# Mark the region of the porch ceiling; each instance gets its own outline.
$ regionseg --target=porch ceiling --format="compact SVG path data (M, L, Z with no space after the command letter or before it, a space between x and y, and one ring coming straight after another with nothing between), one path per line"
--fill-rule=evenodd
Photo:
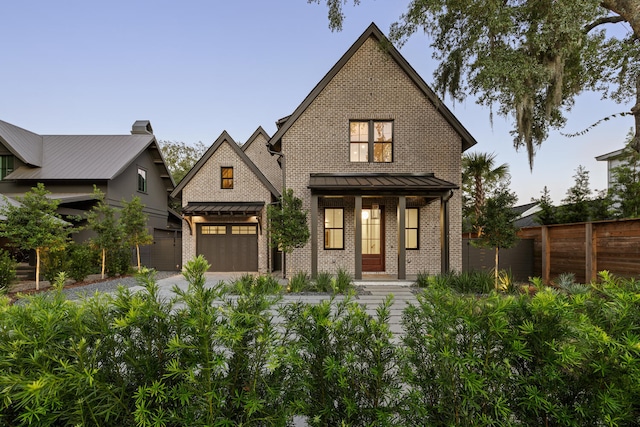
M320 195L393 195L439 197L447 194L452 190L460 188L455 184L438 178L432 173L424 174L390 174L386 173L372 174L337 174L317 173L311 174L308 187L312 193Z
M214 215L242 215L246 216L257 215L263 210L265 203L263 202L189 202L182 210L183 215L187 216Z

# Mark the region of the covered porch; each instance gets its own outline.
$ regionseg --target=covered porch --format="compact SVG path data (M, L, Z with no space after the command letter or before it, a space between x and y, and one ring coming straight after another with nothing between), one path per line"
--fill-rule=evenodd
M418 236L422 227L429 222L438 221L439 233L440 272L450 271L449 240L449 201L457 185L436 177L432 173L416 174L333 174L319 173L310 175L308 187L311 192L310 220L311 224L311 276L316 277L319 270L320 237L318 232L320 216L329 206L344 206L344 249L342 256L345 262L352 263L355 280L362 280L364 275L371 278L371 272L380 272L389 276L389 268L385 266L385 259L392 261L395 278L399 280L407 280L407 238L413 240L411 232L407 234L406 209L422 209L435 203L439 203L438 213L421 219L419 225L410 227ZM326 254L327 240L330 236L325 229L324 243L322 253ZM379 242L371 240L371 236L381 236ZM367 245L371 242L372 248L381 247L372 251ZM394 240L389 243L385 241L385 236ZM375 215L379 215L377 222L371 220ZM371 225L380 227L377 231Z

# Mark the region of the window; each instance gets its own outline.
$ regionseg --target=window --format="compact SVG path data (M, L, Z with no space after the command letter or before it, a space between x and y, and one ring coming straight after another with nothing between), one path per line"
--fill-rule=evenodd
M350 121L350 162L368 162L383 163L392 162L393 142L393 121L378 121L371 120L367 121Z
M324 249L344 249L344 237L343 208L325 208L325 220L324 224L325 230L325 236Z
M14 157L11 155L3 155L1 156L0 157L0 180L4 179L7 175L13 172L14 168Z
M222 225L221 226L211 225L203 225L201 229L201 233L204 235L222 235L226 234L226 226Z
M233 167L221 167L221 189L233 189Z
M137 187L138 191L147 193L147 171L141 168L138 168L137 175Z
M248 235L252 234L254 235L257 233L256 226L250 225L252 226L232 226L232 234L234 234L239 235L237 234Z
M418 208L406 208L405 213L405 249L419 249L418 240L419 212Z

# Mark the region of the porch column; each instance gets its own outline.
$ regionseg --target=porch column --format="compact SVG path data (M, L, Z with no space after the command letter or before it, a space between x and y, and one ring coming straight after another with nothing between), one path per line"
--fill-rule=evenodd
M406 196L399 196L398 203L398 279L402 280L406 279L406 224L405 222L406 218L405 214L406 208Z
M452 191L446 195L441 197L440 221L441 229L441 273L446 273L450 272L450 253L449 218L449 211L448 202L454 192Z
M362 197L363 196L359 195L355 197L355 240L354 244L355 250L355 257L354 255L355 263L355 280L362 280Z
M311 228L311 278L314 279L317 277L318 263L318 195L312 194L311 199L311 222L310 220Z

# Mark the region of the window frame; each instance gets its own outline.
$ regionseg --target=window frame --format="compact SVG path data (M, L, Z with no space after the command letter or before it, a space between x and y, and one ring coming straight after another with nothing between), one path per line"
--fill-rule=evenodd
M405 207L405 250L420 250L420 208L416 207ZM416 211L416 227L409 227L407 222L409 222L407 217L410 211ZM409 231L415 231L415 235L416 247L408 247L409 240L407 235Z
M0 155L0 180L4 180L6 176L13 172L15 169L15 156L11 155ZM11 164L9 167L9 163Z
M220 171L220 188L226 190L234 189L234 167L232 166L221 166ZM224 172L228 170L231 172L231 177L226 177L224 176ZM230 186L225 186L225 183L230 183Z
M395 128L395 122L391 119L376 119L362 120L354 119L349 121L349 163L376 163L385 164L394 162L394 150ZM389 123L391 126L391 140L383 142L376 142L374 136L376 123ZM352 141L351 136L351 127L353 123L367 123L367 141ZM390 159L389 161L375 161L375 149L377 144L390 144L391 148ZM367 156L366 160L352 160L352 147L354 144L361 145L367 143ZM358 151L361 152L361 147L358 147Z
M148 193L148 173L147 169L140 166L137 166L137 191L143 193Z
M324 239L323 245L325 250L345 250L344 213L344 207L324 207L324 219L323 223ZM342 226L340 227L328 227L327 220L327 210L336 210L341 212ZM334 230L342 230L341 236L340 247L327 247L327 232Z

